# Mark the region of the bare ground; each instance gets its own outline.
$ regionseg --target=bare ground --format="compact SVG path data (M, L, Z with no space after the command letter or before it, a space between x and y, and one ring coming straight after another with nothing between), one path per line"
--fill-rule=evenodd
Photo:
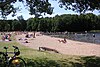
M25 43L25 40L23 39L27 39L25 38L25 34L21 34L23 35L16 35L17 42L18 42L23 45L31 48L36 49L38 50L40 46L41 47L46 47L50 48L55 49L58 51L60 51L58 52L62 54L73 55L77 55L81 56L79 55L86 56L100 56L100 44L95 44L91 43L81 42L70 40L67 39L67 43L61 43L57 40L63 40L61 38L57 38L44 35L40 35L35 37L37 38L34 38L30 37L32 38L27 38L29 40L26 40L30 43ZM22 38L22 40L17 40L20 38ZM38 34L40 33L35 33Z

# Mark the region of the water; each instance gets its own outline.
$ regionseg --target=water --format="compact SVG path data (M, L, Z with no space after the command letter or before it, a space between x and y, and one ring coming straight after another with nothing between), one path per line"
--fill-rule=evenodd
M81 37L82 41L94 43L100 44L100 33L88 33L84 36L81 35ZM94 35L95 35L95 36L94 37ZM78 38L77 37L77 39L78 39Z
M78 41L87 42L93 43L100 44L100 33L88 33L84 34L83 33L79 34L69 34L70 37L67 38ZM94 35L95 35L95 36L94 37Z
M71 33L67 34L69 33L65 34L52 34L54 35L50 34L52 35L48 34L51 36L63 38L66 37L68 39L74 40L78 41L85 42L93 43L100 44L100 33L88 32L90 33ZM94 35L95 35L95 36L94 37Z

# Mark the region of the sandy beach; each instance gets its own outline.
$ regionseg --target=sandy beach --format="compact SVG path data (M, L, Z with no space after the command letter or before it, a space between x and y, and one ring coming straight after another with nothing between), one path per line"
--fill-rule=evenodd
M15 36L17 41L18 42L22 45L29 47L34 49L39 50L39 47L46 47L50 48L55 49L58 51L60 51L58 52L62 54L73 55L77 55L81 56L79 55L86 56L100 56L100 45L98 44L89 43L76 41L70 40L68 38L66 43L61 43L57 40L62 40L62 38L57 38L44 35L41 35L41 33L38 37L37 35L36 38L32 38L31 36L31 38L27 38L27 41L30 43L25 43L25 38L26 40L25 35L26 34L21 34L23 35L17 35ZM20 37L22 40L19 40ZM38 34L40 33L35 33Z

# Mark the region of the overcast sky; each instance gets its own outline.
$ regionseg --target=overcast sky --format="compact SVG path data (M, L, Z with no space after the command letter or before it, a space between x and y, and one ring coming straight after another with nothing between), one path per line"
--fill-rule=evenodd
M54 7L54 10L52 15L43 15L45 18L45 16L52 17L58 14L58 15L65 14L79 14L79 13L69 10L65 10L64 8L60 8L58 2L56 1L50 0L52 7ZM16 16L15 17L11 17L11 15L8 16L7 19L16 19L18 15L19 17L21 15L25 18L23 19L27 19L31 17L34 17L34 15L30 16L32 15L29 15L29 13L27 9L25 9L25 7L21 2L20 4L19 2L14 5L17 7L19 7L17 6L22 7L21 10L22 11L18 11ZM100 13L99 12L95 10L93 13L97 15L99 15ZM87 13L91 13L93 12L89 12Z

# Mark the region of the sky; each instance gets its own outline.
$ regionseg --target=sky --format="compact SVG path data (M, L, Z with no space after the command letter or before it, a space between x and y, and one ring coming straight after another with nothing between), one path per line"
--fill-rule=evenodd
M60 8L58 2L53 0L50 0L51 6L54 7L53 13L54 14L50 15L47 14L42 16L47 17L54 17L56 15L69 14L80 14L71 10L65 10L64 8ZM12 15L7 16L7 19L17 19L17 17L22 15L25 20L27 20L29 18L34 17L34 15L30 16L32 15L29 15L29 12L22 3L18 2L16 4L15 2L15 7L19 7L17 6L22 7L21 10L22 11L19 11L15 14L18 14L14 17L10 16ZM89 11L85 13L92 13L98 15L100 15L100 13L99 12L95 10L94 12Z

